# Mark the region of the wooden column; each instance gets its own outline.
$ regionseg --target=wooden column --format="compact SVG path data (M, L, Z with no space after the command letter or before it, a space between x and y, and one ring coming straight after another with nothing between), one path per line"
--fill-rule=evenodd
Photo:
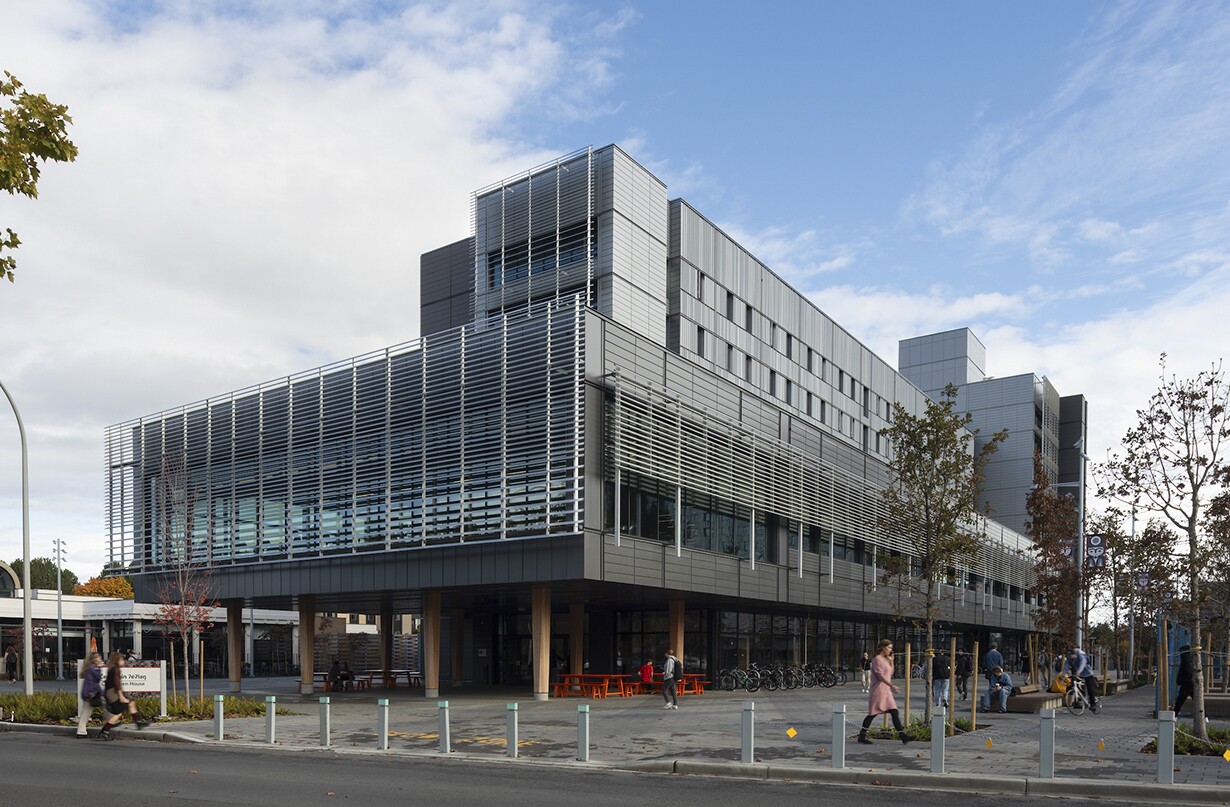
M422 631L422 668L426 698L435 698L439 696L439 676L441 616L441 594L437 589L424 592Z
M549 691L551 622L551 592L549 584L534 584L531 590L531 611L533 694L535 700L547 700Z
M226 601L226 629L228 656L229 690L236 694L242 690L243 634L243 599L232 599Z
M463 608L452 608L451 613L451 682L454 687L459 687L463 685L464 646L464 625L465 613Z
M315 599L314 595L300 595L298 604L299 618L299 661L301 680L300 693L306 695L311 695L315 692L313 687L315 668L314 653L316 620Z
M675 656L682 661L684 659L685 647L684 600L682 596L675 596L670 599L669 606L669 640Z
M574 674L584 674L584 641L585 609L583 603L571 603L569 607L570 653L570 671Z
M378 620L379 642L379 665L382 670L389 670L394 668L392 646L393 640L394 618L392 607L382 607Z

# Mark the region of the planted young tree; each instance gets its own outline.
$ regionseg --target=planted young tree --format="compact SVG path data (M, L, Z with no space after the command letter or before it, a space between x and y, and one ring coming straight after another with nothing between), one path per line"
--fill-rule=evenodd
M1188 619L1196 648L1204 634L1203 577L1214 546L1206 521L1208 504L1223 490L1230 446L1230 387L1219 363L1191 378L1180 379L1166 373L1165 354L1161 356L1160 387L1137 413L1137 423L1124 435L1121 452L1113 453L1103 468L1107 481L1102 492L1125 501L1139 502L1143 508L1156 514L1178 529L1188 605ZM1201 652L1192 653L1195 679L1193 734L1203 741L1208 739L1205 721L1204 674Z
M67 125L72 123L67 106L50 102L45 95L29 93L15 76L4 70L4 80L0 82L0 98L9 99L0 110L0 188L11 194L18 194L37 199L41 165L48 161L63 162L75 160L79 150L67 137ZM0 236L0 253L17 249L21 242L14 230L6 228ZM13 281L16 263L14 256L0 254L0 277Z
M192 635L212 626L212 613L217 604L213 596L212 565L207 541L194 541L197 491L182 457L170 458L163 456L156 485L155 504L157 511L156 555L162 567L156 591L158 609L155 621L177 635L182 642L185 697L187 703L191 703L191 668L189 651Z
M1058 649L1072 646L1076 633L1076 612L1073 594L1079 585L1078 578L1072 555L1078 533L1078 514L1075 498L1053 487L1039 455L1035 454L1033 486L1026 500L1026 507L1029 518L1025 531L1032 541L1035 555L1034 568L1038 601L1035 624L1048 638L1047 658L1052 658Z
M968 429L973 415L954 412L957 388L950 383L937 401L927 401L925 411L916 417L898 403L893 404L893 426L880 432L888 439L893 453L889 463L891 483L882 493L881 529L906 540L912 549L910 558L888 563L880 579L886 584L894 584L909 593L899 616L910 618L926 632L927 649L933 651L935 622L942 616L943 583L948 582L952 570L973 560L986 537L985 520L979 517L979 501L986 461L1007 436L1006 430L996 433L978 447L978 431ZM926 664L926 720L932 716L931 665Z

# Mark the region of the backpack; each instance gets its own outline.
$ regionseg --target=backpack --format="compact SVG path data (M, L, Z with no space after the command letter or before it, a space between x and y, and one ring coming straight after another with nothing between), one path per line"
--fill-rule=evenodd
M672 679L678 681L682 680L684 670L682 660L674 656L675 662L672 674Z

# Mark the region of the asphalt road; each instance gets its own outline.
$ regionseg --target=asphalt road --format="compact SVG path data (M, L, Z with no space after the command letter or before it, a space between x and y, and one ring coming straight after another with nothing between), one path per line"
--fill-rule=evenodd
M405 804L560 807L621 807L664 803L710 807L746 807L751 804L843 803L857 801L861 807L899 807L903 799L913 807L948 807L958 800L963 807L1003 807L1049 800L890 789L620 772L554 766L307 752L288 752L118 740L111 742L29 734L0 734L0 792L7 804L64 804L117 803L127 805L248 805L300 807L315 805L398 805ZM1099 807L1117 807L1115 802L1098 800Z

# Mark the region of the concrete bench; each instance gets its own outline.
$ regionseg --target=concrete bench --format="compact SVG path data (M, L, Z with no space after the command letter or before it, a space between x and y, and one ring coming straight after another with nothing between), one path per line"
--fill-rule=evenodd
M1006 710L1011 713L1038 714L1044 709L1058 709L1063 707L1062 694L1044 691L1040 685L1032 684L1014 688L1013 692L1007 700Z

